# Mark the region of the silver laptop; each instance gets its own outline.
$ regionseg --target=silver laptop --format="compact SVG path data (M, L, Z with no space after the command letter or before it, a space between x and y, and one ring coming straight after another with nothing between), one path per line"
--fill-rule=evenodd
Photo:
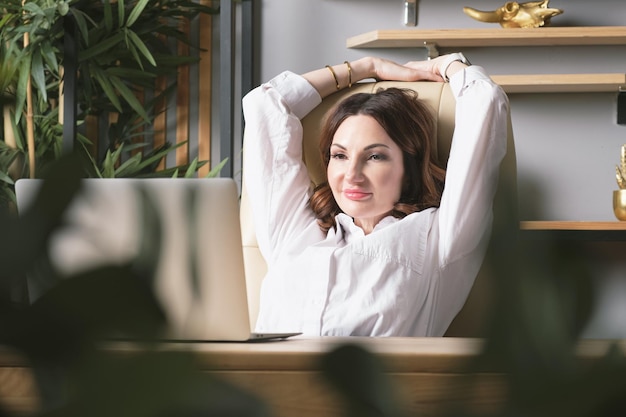
M239 217L239 197L235 181L230 178L190 179L153 178L149 179L84 179L81 192L73 202L66 214L67 226L54 235L51 242L50 257L53 267L61 274L68 275L101 265L126 263L139 254L143 234L142 225L146 215L144 202L148 201L160 220L162 237L160 255L155 266L155 292L167 315L170 329L165 339L185 341L253 341L283 339L299 333L254 334L251 330L246 289ZM23 179L16 182L17 207L21 212L31 204L42 181Z

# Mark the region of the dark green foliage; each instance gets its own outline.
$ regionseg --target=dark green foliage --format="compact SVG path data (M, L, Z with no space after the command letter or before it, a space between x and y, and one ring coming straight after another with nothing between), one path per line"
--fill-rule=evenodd
M398 417L402 416L400 409L401 404L395 396L391 379L385 372L384 366L377 357L360 346L352 344L347 344L337 348L325 356L322 361L322 369L328 380L345 401L346 417Z

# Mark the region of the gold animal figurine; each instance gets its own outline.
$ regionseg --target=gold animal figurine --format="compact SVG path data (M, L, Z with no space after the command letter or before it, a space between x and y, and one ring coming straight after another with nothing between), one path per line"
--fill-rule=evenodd
M549 24L552 17L563 13L563 10L554 8L547 8L549 0L520 3L513 1L506 2L503 6L494 11L481 11L468 7L464 7L465 14L479 21L491 23L499 23L504 28L532 28L544 26Z

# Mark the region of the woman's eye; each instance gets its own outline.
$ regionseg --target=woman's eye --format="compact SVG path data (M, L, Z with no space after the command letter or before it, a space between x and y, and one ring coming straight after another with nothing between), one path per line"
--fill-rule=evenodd
M386 159L385 155L379 154L373 154L368 158L371 160L377 161L381 161Z
M335 154L331 154L331 159L346 159L346 158L345 154L339 153L333 153Z

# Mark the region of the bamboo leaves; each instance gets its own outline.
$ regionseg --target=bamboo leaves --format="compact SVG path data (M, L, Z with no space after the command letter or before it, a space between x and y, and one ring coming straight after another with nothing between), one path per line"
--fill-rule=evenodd
M104 178L139 177L154 171L154 165L159 163L168 153L186 144L186 142L181 142L172 146L166 145L146 154L139 152L136 153L124 161L122 161L122 156L125 152L132 151L136 151L149 145L145 143L136 144L127 146L121 145L113 151L108 150L100 169L94 160L91 161L97 177ZM179 170L184 168L185 172L184 177L192 177L198 169L203 166L206 162L195 159L191 163L182 166L160 171L158 176L169 177L179 177ZM212 176L216 176L227 161L223 161L208 175Z
M33 81L35 86L39 91L41 98L44 102L47 102L47 96L46 79L43 58L41 53L36 53L32 55L31 68L31 78Z
M112 84L111 80L104 70L96 66L90 68L90 73L93 78L100 86L105 95L107 96L111 103L118 111L122 111L121 104Z
M25 53L20 63L17 86L16 90L16 101L15 108L16 106L15 117L15 124L19 123L24 111L24 107L26 106L26 97L27 87L30 77L31 60L32 60L31 56Z
M132 10L129 16L125 26L129 28L135 23L147 5L149 0L139 0L136 4L134 8Z
M110 79L111 83L137 114L138 114L145 120L149 122L150 118L141 104L134 94L130 89L120 78L111 75Z
M59 79L58 75L59 67L56 56L58 51L55 46L55 42L63 36L62 32L56 23L69 6L64 0L58 1L30 2L8 2L0 0L0 6L5 12L0 24L0 41L4 47L2 57L5 62L10 61L19 63L17 74L8 80L15 83L9 87L3 85L3 95L8 89L15 94L15 102L14 123L19 124L23 117L27 99L26 92L27 87L31 82L36 92L33 104L34 116L48 109L48 94Z
M174 147L167 146L152 152L146 149L134 149L135 143L149 141L153 123L156 116L155 103L161 103L172 92L179 67L199 60L194 54L180 55L173 45L177 42L190 43L188 36L180 30L182 20L192 18L201 13L216 13L219 9L188 0L0 0L0 106L3 116L3 124L0 136L0 207L7 187L16 177L7 171L7 163L20 164L19 171L32 169L35 163L24 156L34 148L38 167L59 158L61 154L63 116L58 114L63 94L63 74L67 69L68 61L64 55L64 43L67 27L76 26L75 38L78 60L76 94L77 113L74 122L78 127L88 119L119 120L99 129L96 133L98 141L108 141L109 155L90 155L85 146L86 157L92 160L95 169L86 174L92 176L174 175L178 167L185 176L205 163L197 161L154 174L159 163ZM84 144L89 141L83 135L85 130L79 129L77 140ZM35 144L31 146L27 139L34 130ZM27 97L30 97L31 109L27 111ZM156 88L156 79L165 81ZM66 25L68 18L76 25ZM30 85L32 93L27 93Z
M78 100L85 103L84 110L93 114L114 110L120 112L132 110L148 121L149 117L136 96L137 88L148 88L148 82L158 76L175 73L178 67L198 60L189 56L178 57L169 50L163 39L172 38L179 40L184 38L178 30L176 20L186 16L191 16L205 10L206 6L189 7L187 11L181 10L178 0L163 1L149 0L139 0L131 2L105 0L97 3L97 15L100 19L88 19L87 16L94 16L94 12L89 12L85 9L73 11L81 37L81 41L84 46L79 53L79 71L84 75L80 80L79 92L82 96ZM96 98L104 94L109 101L110 107Z
M117 1L118 9L118 22L124 22L125 16L125 4L124 0L119 0Z
M113 29L113 15L111 5L109 0L104 0L103 4L104 26L106 33L110 33Z
M123 42L124 38L124 32L117 32L112 36L107 38L96 40L98 41L92 43L89 35L85 40L87 45L93 44L94 45L79 52L79 61L83 62L98 57L103 58L103 55L111 54L119 44Z
M129 49L133 54L137 62L143 70L143 65L140 58L137 53L137 49L150 64L156 67L157 66L156 62L154 58L143 41L139 37L139 36L132 31L128 30L125 32L127 36L127 45Z
M72 9L72 17L73 17L81 37L85 43L86 47L90 46L89 45L89 25L95 25L95 23L87 14L82 11L78 9Z

